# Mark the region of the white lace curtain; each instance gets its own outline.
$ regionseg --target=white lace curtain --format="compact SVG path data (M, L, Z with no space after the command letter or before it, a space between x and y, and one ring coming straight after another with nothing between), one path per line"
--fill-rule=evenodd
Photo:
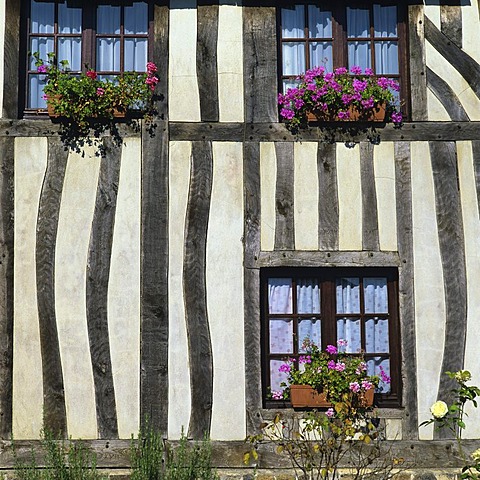
M382 277L365 277L363 281L364 295L364 312L368 317L365 322L365 353L389 353L389 343L388 320L375 314L388 314L387 279ZM361 314L360 301L360 278L338 278L336 286L336 315L348 314L350 316L337 319L337 339L347 339L346 353L356 353L361 351L361 320L350 315ZM320 289L316 280L307 278L297 281L296 289L297 313L310 316L298 322L298 351L302 352L301 347L303 340L307 337L321 348L321 320L314 314L320 314ZM291 278L270 278L268 282L269 314L293 314L292 282ZM286 356L294 352L293 319L273 318L269 320L270 353L285 354ZM278 370L283 361L271 360L270 366L271 390L281 390L280 384L286 380L286 374ZM378 356L367 361L369 375L380 374L380 366L388 376L390 372L389 360ZM385 392L389 391L389 385L382 382L378 390Z
M107 35L102 38L97 38L96 53L96 64L95 69L99 71L120 71L121 64L120 53L120 38L108 37L109 34L120 34L121 7L112 5L98 5L97 10L97 34ZM74 8L67 2L58 4L58 30L57 57L58 61L68 60L70 69L74 72L79 72L82 68L81 43L82 21L82 8ZM54 35L55 3L31 0L31 9L30 32L36 34ZM146 38L125 38L124 43L124 71L145 71L147 56L148 42ZM148 33L148 6L146 2L140 1L124 7L124 34L130 34L139 35ZM29 80L29 86L28 107L33 108L45 108L46 103L42 96L45 83L45 75L31 74ZM39 52L42 59L46 62L48 53L55 51L54 38L46 36L31 37L29 52ZM30 70L35 70L34 60L30 59ZM78 36L61 37L62 34L78 34Z

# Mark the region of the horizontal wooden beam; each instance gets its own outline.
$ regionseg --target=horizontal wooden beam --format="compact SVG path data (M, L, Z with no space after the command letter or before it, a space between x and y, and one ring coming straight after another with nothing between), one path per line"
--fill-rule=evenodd
M381 444L389 454L398 458L403 458L409 469L432 469L459 468L463 466L462 459L455 441L446 440L416 441L386 441ZM130 462L130 450L131 440L87 440L82 443L92 449L97 455L97 468L129 468ZM250 449L249 444L242 441L211 441L212 451L212 463L215 468L243 469L247 472L253 468L243 464L243 454ZM282 469L291 468L287 456L275 453L274 445L260 445L258 465L260 469L267 468ZM31 453L33 448L36 454L37 466L43 466L44 459L41 453L40 441L15 441L15 451L19 461L28 463L31 459ZM10 441L1 441L0 446L0 470L11 470L14 465L14 457ZM478 440L463 440L462 443L466 456L478 446ZM179 442L169 442L167 443L174 446Z
M292 134L283 123L229 123L207 122L158 122L157 128L169 129L169 141L209 141L262 142L266 141L277 142L294 141L331 142L352 142L371 141L375 144L381 141L459 141L478 140L480 136L480 122L416 122L406 123L400 128L390 124L374 127L366 125L357 125L353 123L336 124L331 126L313 126L300 131L296 136ZM15 137L34 137L53 136L58 134L58 125L48 120L0 120L0 136ZM140 136L141 132L123 123L119 128L121 136Z

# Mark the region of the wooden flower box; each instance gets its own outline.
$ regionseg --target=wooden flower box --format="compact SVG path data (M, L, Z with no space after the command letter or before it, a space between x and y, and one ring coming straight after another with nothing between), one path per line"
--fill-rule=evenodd
M348 110L349 112L349 118L345 119L341 119L336 115L332 114L327 111L318 110L307 113L307 120L310 122L352 122L356 121L365 122L375 122L380 123L385 121L386 111L386 104L377 104L374 108L366 110L360 110L355 106L351 105Z
M312 408L327 408L333 405L326 398L326 394L322 392L320 393L308 385L290 385L290 399L293 408L311 407ZM360 400L361 406L367 407L373 405L374 395L374 390L372 389L362 393Z

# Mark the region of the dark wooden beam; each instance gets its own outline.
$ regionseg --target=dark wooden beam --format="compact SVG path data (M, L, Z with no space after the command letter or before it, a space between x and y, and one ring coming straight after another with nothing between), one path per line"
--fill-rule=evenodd
M120 172L121 148L113 143L113 139L103 139L106 155L101 161L97 192L88 253L86 289L86 303L87 325L94 382L98 431L99 438L118 438L118 430L116 406L110 348L108 321L108 289L118 189Z
M169 51L169 15L170 11L169 4L154 4L154 41L152 46L153 54L153 61L158 67L157 75L160 80L156 88L157 100L155 103L157 111L157 115L164 121L168 119L168 73ZM121 135L126 135L123 131Z
M457 47L462 48L462 9L460 5L444 5L440 5L441 32L445 34Z
M67 436L66 408L63 377L55 309L55 250L61 200L68 155L61 142L60 138L48 138L48 149L47 168L41 192L37 220L36 251L35 250L36 267L37 303L38 309L42 370L44 403L43 407L44 427L57 435Z
M200 440L210 433L213 398L213 357L208 315L206 292L206 250L208 223L209 218L213 176L213 159L212 146L210 142L192 142L192 149L190 179L185 225L184 261L183 270L183 284L189 360L191 393L191 411L188 432L188 437Z
M13 295L14 239L14 139L2 137L0 141L0 276L0 337L2 341L0 345L0 438L10 440L12 433L12 393L13 371Z

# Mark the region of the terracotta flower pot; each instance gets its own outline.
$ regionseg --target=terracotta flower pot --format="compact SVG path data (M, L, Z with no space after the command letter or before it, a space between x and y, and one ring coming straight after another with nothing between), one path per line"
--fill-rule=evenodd
M290 397L291 403L293 408L312 407L316 408L327 407L331 407L332 403L326 400L326 394L322 392L320 393L308 385L290 385ZM374 395L374 390L372 389L362 394L360 397L361 406L367 407L373 405Z
M59 95L55 95L51 97L54 102L52 103L49 98L47 101L47 108L48 114L50 118L59 118L60 115L55 112L54 105L56 102L56 101L60 100L61 96Z
M327 111L316 110L312 112L307 112L307 120L310 122L348 122L352 121L375 122L384 122L386 114L386 104L379 104L372 108L367 110L359 110L356 106L352 105L348 108L349 118L345 119L341 119L336 115L332 114Z

